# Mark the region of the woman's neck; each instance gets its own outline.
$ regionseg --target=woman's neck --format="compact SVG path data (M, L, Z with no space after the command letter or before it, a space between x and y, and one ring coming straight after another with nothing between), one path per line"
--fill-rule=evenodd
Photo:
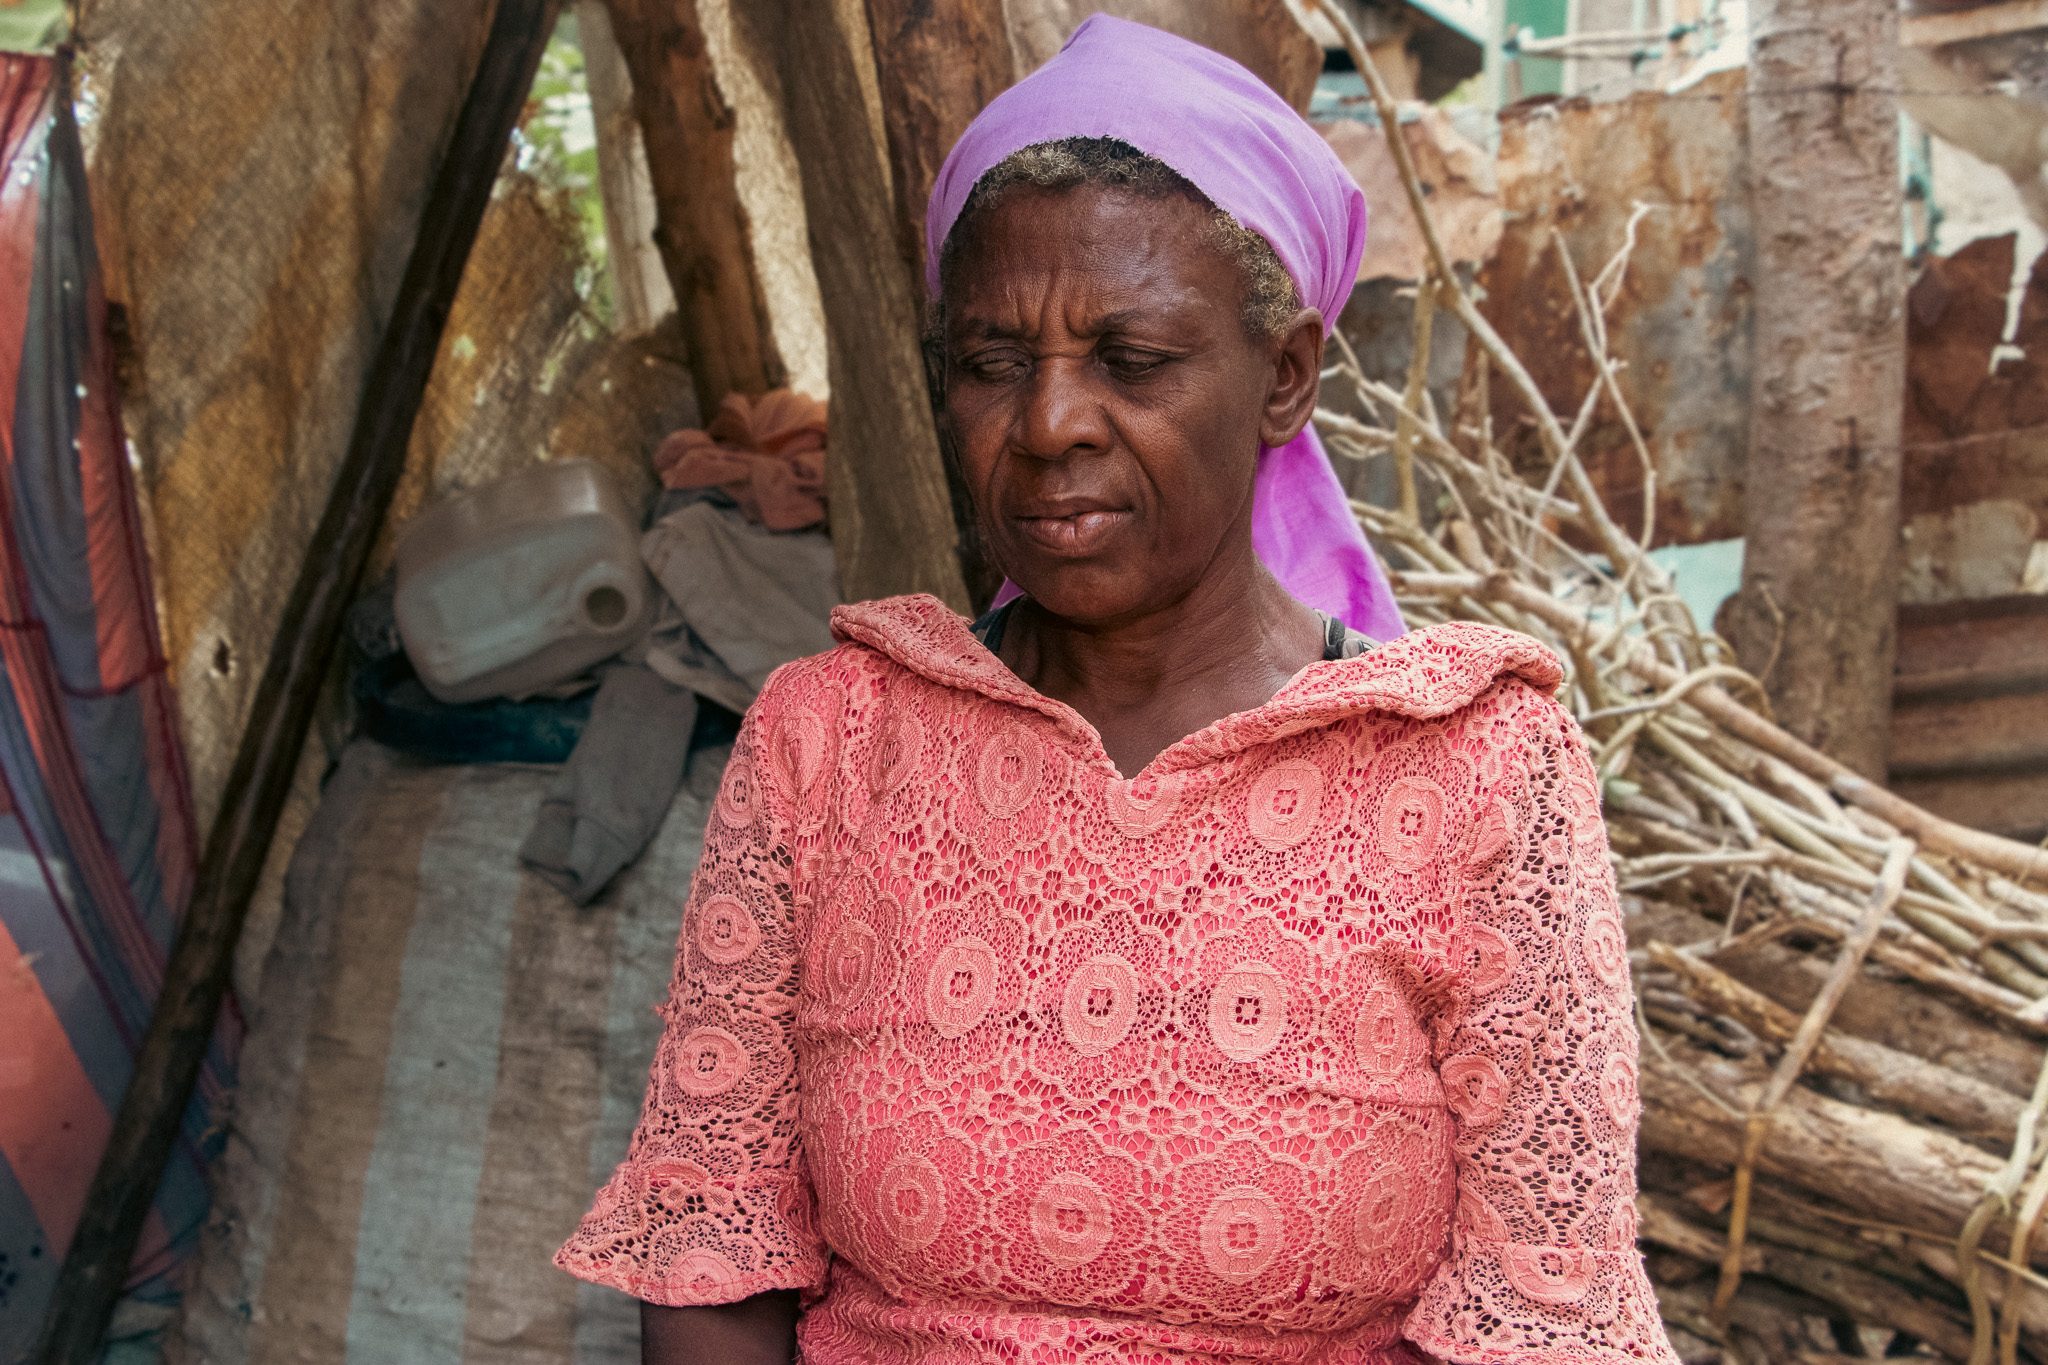
M1111 759L1125 776L1133 776L1169 745L1226 715L1262 706L1303 666L1323 656L1323 631L1317 614L1291 597L1255 558L1232 573L1206 575L1186 596L1157 610L1108 624L1081 624L1055 617L1027 600L1019 602L1001 640L1003 661L1036 690L1072 707L1096 728Z

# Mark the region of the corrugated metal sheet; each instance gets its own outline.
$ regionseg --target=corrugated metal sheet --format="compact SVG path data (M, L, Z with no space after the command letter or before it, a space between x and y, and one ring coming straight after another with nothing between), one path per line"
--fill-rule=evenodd
M1891 765L1892 784L1903 795L1951 819L2032 841L2048 833L2048 596L2025 594L1967 602L1907 606L1900 611Z

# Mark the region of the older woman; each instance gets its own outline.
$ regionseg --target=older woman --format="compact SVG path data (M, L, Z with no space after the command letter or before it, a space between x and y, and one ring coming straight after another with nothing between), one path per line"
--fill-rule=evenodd
M1361 197L1311 130L1240 67L1164 33L1097 17L1050 64L993 103L955 149L934 193L931 229L947 417L989 547L1022 594L972 628L929 597L841 608L836 650L779 671L743 724L687 907L664 1033L631 1151L558 1262L642 1299L648 1361L1011 1362L1671 1362L1634 1243L1635 1031L1594 775L1574 724L1552 699L1558 663L1526 637L1464 624L1405 635L1307 429L1327 327L1349 288L1365 226Z

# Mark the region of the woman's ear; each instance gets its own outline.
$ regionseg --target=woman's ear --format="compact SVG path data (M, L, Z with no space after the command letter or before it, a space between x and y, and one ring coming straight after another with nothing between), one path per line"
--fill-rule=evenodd
M1317 399L1325 340L1322 315L1316 309L1302 309L1272 341L1273 381L1262 417L1260 436L1262 444L1270 448L1282 446L1293 440L1312 418Z

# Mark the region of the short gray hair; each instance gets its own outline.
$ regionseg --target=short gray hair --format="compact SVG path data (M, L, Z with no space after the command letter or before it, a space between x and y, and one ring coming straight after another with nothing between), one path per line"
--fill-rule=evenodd
M1035 144L1016 151L983 174L969 194L941 250L941 278L948 273L975 224L1007 192L1020 186L1057 192L1091 185L1114 188L1145 198L1187 197L1211 211L1210 238L1238 267L1246 282L1242 319L1250 336L1278 337L1302 306L1295 285L1269 242L1216 206L1190 181L1162 161L1116 138L1077 137Z

